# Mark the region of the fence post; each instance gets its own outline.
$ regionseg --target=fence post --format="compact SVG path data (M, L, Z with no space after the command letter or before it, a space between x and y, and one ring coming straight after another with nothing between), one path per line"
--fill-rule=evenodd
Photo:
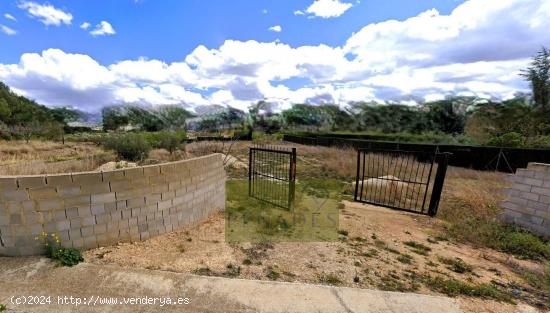
M428 215L434 217L437 213L445 178L448 165L449 157L453 154L446 152L444 153L436 154L435 156L438 166L433 187L429 206L428 211Z

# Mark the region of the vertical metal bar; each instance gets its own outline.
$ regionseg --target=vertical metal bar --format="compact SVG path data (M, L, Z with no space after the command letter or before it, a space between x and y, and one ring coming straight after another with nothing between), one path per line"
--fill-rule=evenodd
M424 213L424 209L426 200L431 178L431 174L433 170L433 166L436 161L438 154L434 154L432 160L432 161L428 175L427 182L424 194L424 198L422 208L422 213ZM431 197L432 199L434 195L433 195L435 187L435 182L434 180L434 185L432 189L432 193ZM430 205L428 209L428 214L430 214L431 206L431 202L430 200ZM439 173L439 167L440 165L438 163L438 168L437 173ZM436 210L437 212L437 207L438 203L436 206ZM446 169L445 167L445 171L446 173ZM437 180L437 176L436 174L436 178ZM439 199L436 200L439 201Z
M440 163L439 161L435 179L429 206L428 214L433 217L437 214L438 207L442 192L445 178L448 165L448 161L451 153L443 153L439 154L440 158Z
M248 186L249 192L249 196L253 195L252 194L252 156L253 150L251 147L249 150L249 176L248 178L249 182Z
M360 195L360 200L364 199L363 198L364 183L365 177L365 169L366 153L363 153L363 157L362 172L361 186Z
M418 211L419 209L421 213L424 213L424 207L418 208L418 200L419 200L421 196L420 192L422 191L422 186L426 167L426 163L424 162L420 162L419 158L418 156L422 155L421 153L417 153L415 156L415 160L417 165L417 171L415 177L415 182L418 182L418 174L420 166L422 165L422 171L420 175L420 183L415 183L415 189L417 189L415 202L414 206L414 210ZM429 185L429 180L428 183Z
M358 149L357 152L357 156L356 175L356 183L354 195L354 201L357 201L358 190L359 182L360 164L361 149Z

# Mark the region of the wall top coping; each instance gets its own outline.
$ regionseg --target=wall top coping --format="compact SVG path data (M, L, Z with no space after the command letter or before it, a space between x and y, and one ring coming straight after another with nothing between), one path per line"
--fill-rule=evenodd
M550 171L550 164L543 163L531 162L527 164L529 165L528 166L527 169L535 169L533 170L541 169L541 170L543 169L547 171Z
M214 153L199 157L171 162L161 163L157 164L134 167L125 168L108 171L98 171L78 172L62 173L52 174L30 175L0 175L0 179L31 178L51 177L72 176L77 175L94 174L111 173L122 172L126 170L150 168L160 166L167 166L176 164L189 163L206 159L210 158L217 155L223 155L220 153Z

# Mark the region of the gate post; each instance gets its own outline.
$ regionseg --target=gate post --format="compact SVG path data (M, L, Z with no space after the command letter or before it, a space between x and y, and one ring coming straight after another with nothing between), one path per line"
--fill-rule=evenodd
M435 160L438 164L438 166L435 178L428 210L428 215L434 217L437 213L442 191L448 165L449 157L453 154L448 152L444 152L439 154L439 153L435 155Z

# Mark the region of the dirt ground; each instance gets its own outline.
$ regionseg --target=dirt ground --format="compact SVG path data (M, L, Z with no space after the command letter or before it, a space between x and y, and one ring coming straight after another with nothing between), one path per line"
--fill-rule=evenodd
M458 245L438 238L439 220L383 208L344 201L344 207L340 212L340 229L344 230L338 242L311 243L229 244L225 242L225 229L223 213L218 213L205 222L192 228L163 235L146 241L91 250L84 253L85 261L97 264L115 264L125 267L136 267L197 274L252 279L326 284L352 287L437 294L423 282L422 277L431 276L441 276L475 284L492 282L515 295L513 301L521 305L470 298L460 298L461 305L469 312L542 312L528 305L541 306L541 301L547 301L546 296L528 288L521 278L512 271L511 264L517 264L529 268L543 266L535 262L519 260L509 255L486 249L476 249L466 245ZM464 266L456 268L448 261L462 259Z

